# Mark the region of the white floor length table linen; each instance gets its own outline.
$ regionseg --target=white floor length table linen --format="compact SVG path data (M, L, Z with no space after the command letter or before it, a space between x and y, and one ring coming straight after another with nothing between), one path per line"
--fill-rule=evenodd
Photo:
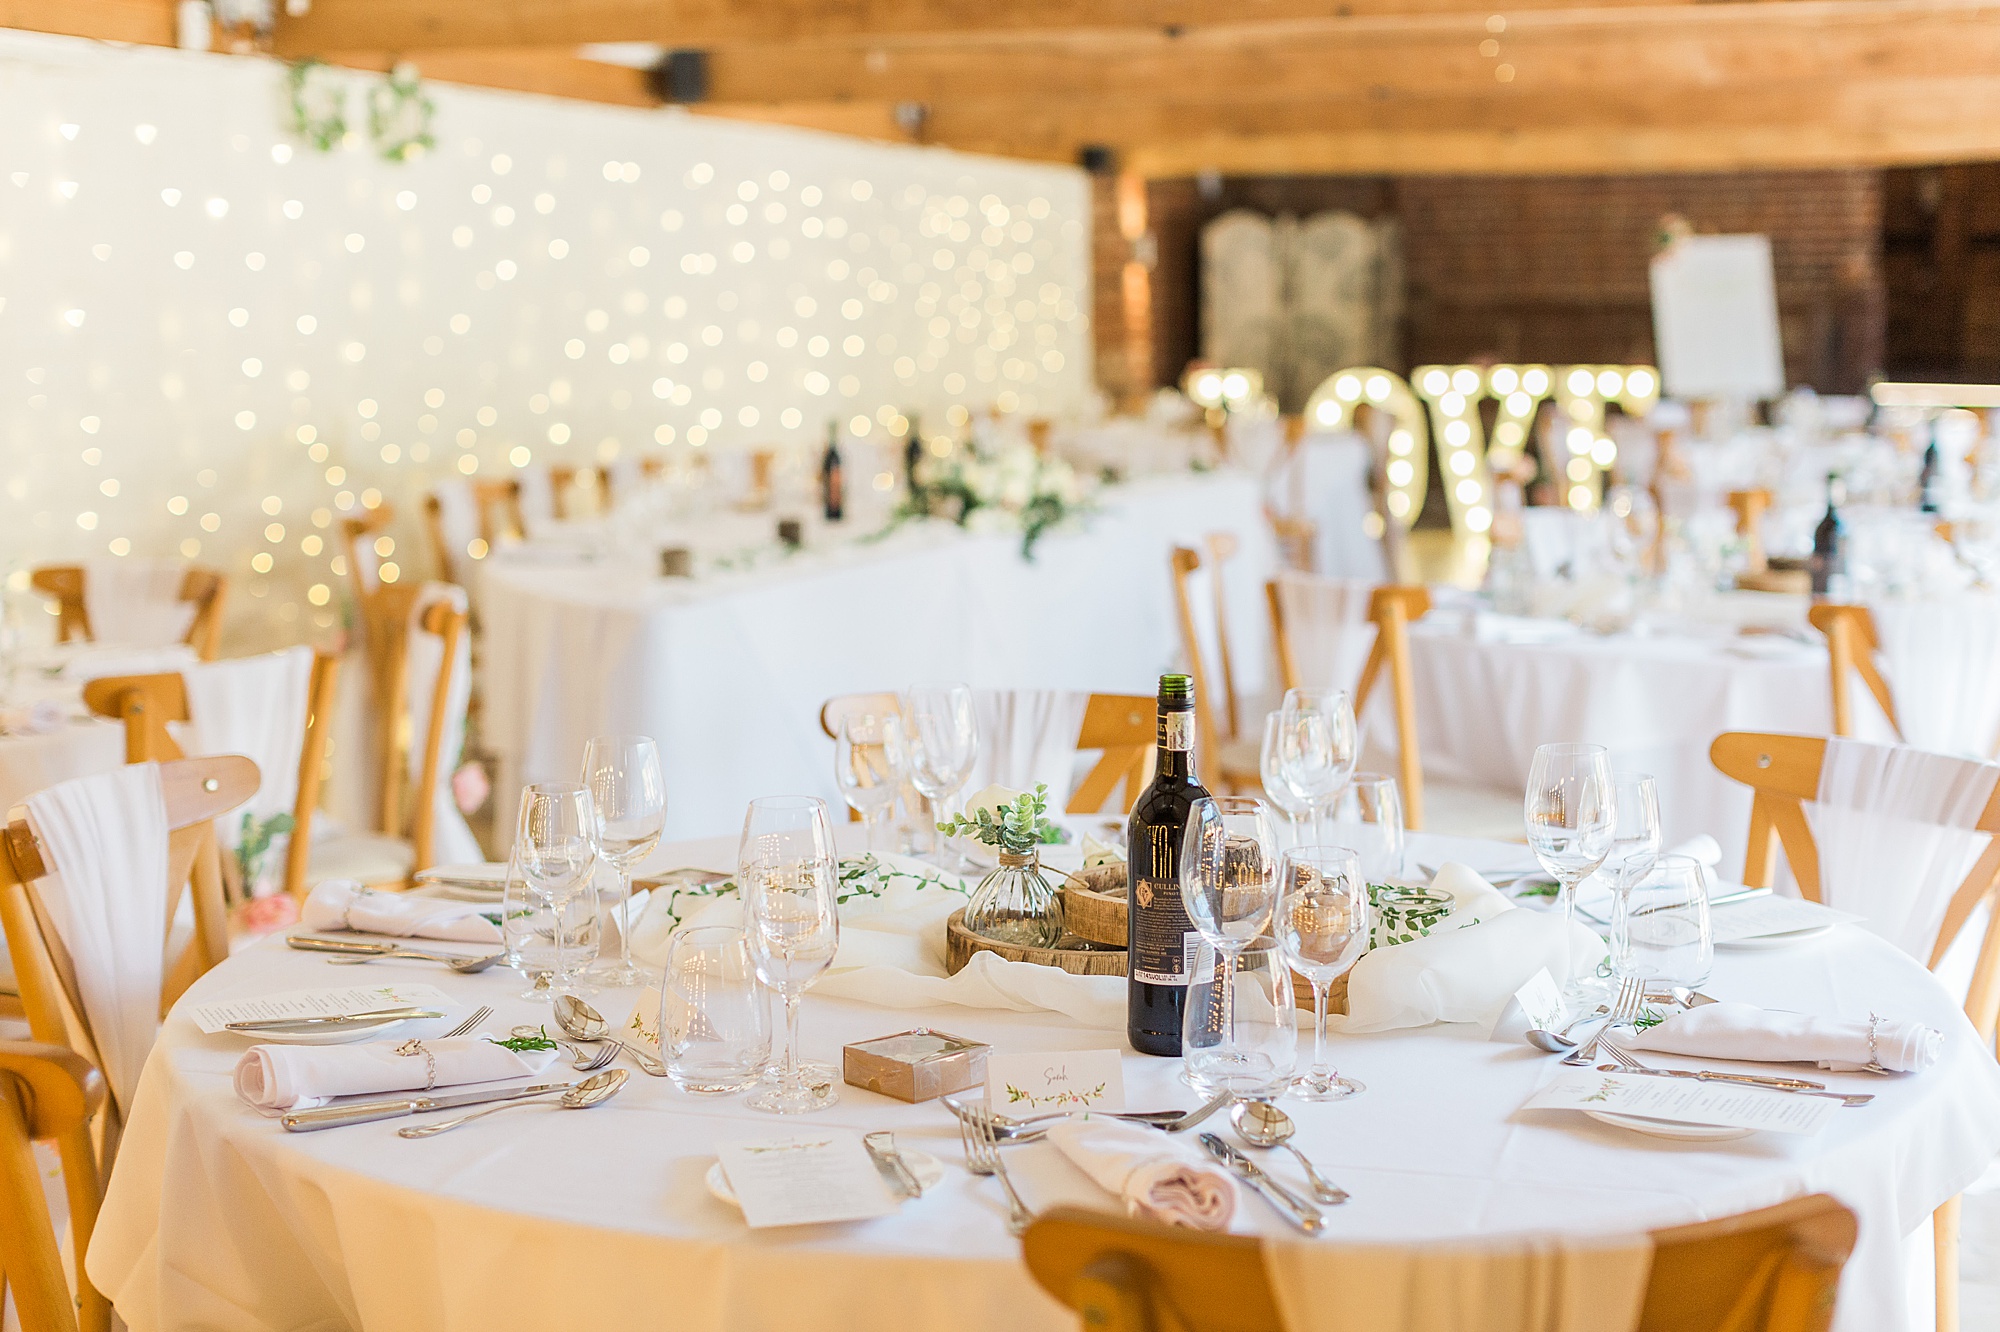
M499 826L507 827L522 782L573 779L590 736L617 732L650 735L659 742L666 781L670 837L737 825L750 798L779 792L813 793L842 808L818 711L828 697L946 679L985 688L1031 688L1150 694L1180 653L1170 591L1169 550L1215 531L1234 532L1243 544L1228 573L1231 634L1240 678L1262 679L1267 655L1262 583L1276 563L1253 477L1227 472L1152 479L1103 491L1102 509L1079 525L1044 536L1026 562L1018 534L971 535L940 524L902 530L878 544L847 544L805 553L772 569L683 580L658 578L655 550L589 563L491 557L482 567L484 738L502 760L496 786Z
M1021 1262L996 1184L965 1174L953 1123L937 1104L910 1106L846 1086L835 1109L802 1120L756 1115L737 1098L699 1099L639 1075L618 1098L586 1113L524 1108L431 1140L400 1140L394 1121L293 1136L234 1097L230 1075L244 1042L197 1032L186 1004L352 981L352 973L270 941L239 953L202 980L168 1021L146 1071L87 1267L136 1332L173 1328L533 1329L594 1326L875 1332L880 1328L1072 1332L1075 1318L1036 1288ZM1716 1143L1666 1143L1565 1113L1518 1109L1559 1067L1544 1055L1461 1024L1336 1039L1334 1058L1369 1090L1336 1106L1289 1103L1302 1147L1354 1200L1328 1212L1330 1241L1391 1242L1532 1234L1613 1235L1730 1214L1825 1190L1859 1212L1860 1242L1841 1282L1839 1332L1918 1332L1905 1311L1905 1241L1939 1204L1975 1178L2000 1145L2000 1071L1944 990L1918 965L1872 934L1848 927L1791 950L1720 955L1709 992L1746 1002L1862 1021L1870 1009L1945 1033L1939 1064L1915 1077L1825 1074L1830 1085L1877 1094L1809 1138L1770 1134ZM933 1152L947 1164L943 1182L893 1215L868 1222L753 1233L701 1184L719 1143L809 1128L894 1129L903 1148ZM807 1054L835 1058L841 1045L923 1024L1016 1051L1123 1048L1123 1031L1086 1028L1048 1014L949 1008L910 1013L809 994L802 1019ZM370 976L435 983L464 1005L493 1004L492 1031L548 1016L517 997L522 982L506 970L459 977L420 963L378 963ZM1047 1144L1009 1149L1009 1167L1031 1206L1114 1203ZM1143 1107L1192 1104L1176 1062L1125 1055L1128 1104ZM1524 849L1416 834L1411 856L1519 866ZM664 847L650 867L727 864L733 838ZM1275 1212L1246 1196L1235 1225L1261 1234L1282 1233ZM1262 1162L1292 1184L1304 1182L1286 1159Z

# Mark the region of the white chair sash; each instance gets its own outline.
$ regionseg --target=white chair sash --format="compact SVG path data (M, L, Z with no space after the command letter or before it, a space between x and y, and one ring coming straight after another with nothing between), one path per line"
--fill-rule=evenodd
M1213 716L1218 717L1218 727L1226 725L1227 697L1222 669L1222 628L1216 615L1215 582L1218 573L1204 544L1201 550L1202 564L1185 576L1185 584L1197 647L1201 655L1205 678L1195 680L1195 687L1204 691ZM1183 660L1183 668L1192 669L1192 662Z
M1283 570L1277 577L1280 604L1295 669L1302 687L1354 690L1376 638L1376 627L1367 615L1374 584L1365 580L1330 578Z
M1976 827L2000 777L2000 765L1838 737L1828 739L1816 801L1804 807L1818 852L1822 899L1827 905L1862 916L1866 927L1927 965L1952 896L1991 838Z
M158 765L145 762L53 786L27 799L28 818L51 872L40 881L38 895L74 967L81 1001L112 1094L126 1111L158 1029L167 924L169 856L168 822Z
M515 475L518 483L519 509L525 537L532 538L545 534L553 527L557 519L555 488L548 468L537 465L520 469Z
M440 864L484 860L484 854L457 806L450 783L461 757L472 678L469 643L462 634L454 659L435 789L416 798L432 800L434 813L433 856ZM407 656L407 700L411 739L407 754L408 774L412 782L421 780L424 745L430 722L432 702L443 657L443 638L421 629L422 616L429 606L443 602L464 613L469 605L465 590L455 585L431 582L422 586L410 613Z
M1990 757L2000 736L2000 595L1971 593L1947 599L1914 601L1886 600L1869 606L1878 631L1884 676L1890 681L1903 739L1911 746L1936 752Z
M189 665L181 671L188 699L190 728L182 748L191 755L241 754L254 760L260 772L260 787L243 807L214 822L220 843L231 850L238 845L246 813L261 823L278 814L291 812L296 802L314 658L311 648L301 646L252 657Z
M84 565L84 605L95 643L157 648L184 640L196 613L196 605L178 599L187 567L177 562L127 559L93 560Z
M1066 804L1071 788L1077 737L1089 699L1087 692L1056 690L982 690L974 690L974 706L979 728L980 752L973 773L964 790L967 795L995 783L1019 790L1031 790L1038 782L1048 785L1050 808L1058 811Z
M435 485L431 495L437 502L437 519L444 549L445 573L456 578L462 566L460 562L468 558L468 549L471 543L482 536L481 517L472 481L462 478L448 478Z

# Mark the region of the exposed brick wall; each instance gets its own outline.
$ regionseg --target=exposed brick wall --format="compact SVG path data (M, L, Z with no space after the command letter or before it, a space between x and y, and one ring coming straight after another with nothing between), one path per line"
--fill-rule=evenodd
M1985 163L1940 167L1893 169L1885 172L1883 262L1887 292L1887 369L1894 378L2000 381L2000 164Z

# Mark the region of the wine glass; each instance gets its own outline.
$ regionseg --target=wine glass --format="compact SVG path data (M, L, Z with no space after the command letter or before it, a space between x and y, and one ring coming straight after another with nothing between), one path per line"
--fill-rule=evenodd
M1607 748L1595 744L1560 743L1539 745L1534 756L1524 798L1524 818L1527 841L1543 868L1559 881L1559 903L1566 919L1575 920L1575 887L1603 864L1612 846L1615 792Z
M1271 921L1276 885L1275 835L1264 803L1248 797L1205 797L1191 804L1183 841L1179 872L1182 897L1190 922L1220 958L1221 974L1218 984L1223 998L1222 1035L1214 1076L1227 1077L1228 1068L1246 1062L1235 1038L1232 1002L1236 957L1266 931Z
M945 815L945 803L961 789L970 774L979 753L978 725L971 691L967 686L954 684L913 685L906 698L909 721L909 765L912 784L929 802L935 817ZM949 867L960 873L971 865L961 849L953 847Z
M1282 712L1272 711L1266 715L1260 749L1260 772L1264 793L1269 804L1284 817L1287 827L1286 840L1294 844L1300 841L1299 818L1311 814L1311 807L1291 787L1284 777L1282 759Z
M515 855L531 895L550 906L555 923L551 994L573 993L565 961L564 939L571 931L561 927L573 898L589 887L596 861L594 813L589 789L578 783L538 783L525 786L519 809Z
M660 1044L670 1079L682 1090L699 1096L739 1092L755 1082L768 1059L770 1041L768 1003L758 981L745 930L729 927L698 927L676 930L668 949L661 989Z
M572 980L571 970L581 969L579 963L566 963L565 973L557 974L558 948L575 948L593 955L598 947L599 915L596 902L587 894L579 894L561 911L534 894L521 873L518 854L510 855L500 908L505 963L530 983L518 998L548 1005L556 982Z
M766 797L751 802L739 845L737 881L743 897L749 950L759 979L783 998L786 1022L785 1050L780 1065L747 1101L752 1108L779 1114L803 1113L828 1107L836 1102L838 1078L829 1070L803 1065L799 1057L799 1010L803 994L831 964L839 945L837 858L826 803L814 797Z
M1344 691L1296 688L1286 691L1281 712L1279 750L1280 772L1294 794L1310 808L1314 840L1318 842L1322 816L1353 773L1358 749L1356 724L1350 696Z
M1354 966L1366 950L1369 934L1369 903L1357 853L1346 847L1306 846L1287 852L1280 858L1273 931L1281 957L1312 986L1315 1021L1313 1066L1293 1082L1293 1093L1307 1101L1336 1101L1365 1090L1363 1084L1340 1076L1327 1062L1325 1036L1329 986Z
M1650 982L1697 987L1709 980L1714 953L1707 867L1689 856L1666 855L1624 875L1613 908L1611 945L1614 973L1621 978L1638 977Z
M1400 790L1394 777L1376 773L1357 773L1335 802L1333 826L1326 841L1331 844L1347 846L1359 855L1361 872L1366 883L1390 883L1401 878L1404 866L1405 832Z
M599 736L586 743L582 778L591 795L594 812L593 833L597 854L615 870L620 891L619 910L620 953L617 962L604 961L590 973L592 979L610 986L628 986L640 982L643 972L631 963L631 871L656 847L664 830L666 798L657 747L651 738L632 736Z
M1658 857L1662 844L1661 819L1655 779L1648 774L1620 773L1614 775L1614 814L1611 847L1604 866L1614 872L1612 887L1616 892L1625 877L1643 874Z
M895 713L855 712L841 719L836 742L836 778L846 802L862 817L869 852L881 852L880 836L902 787L908 761L902 717Z

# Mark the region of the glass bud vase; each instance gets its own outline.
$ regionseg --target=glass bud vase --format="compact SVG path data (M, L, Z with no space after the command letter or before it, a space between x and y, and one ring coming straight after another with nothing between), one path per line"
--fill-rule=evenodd
M1063 900L1039 868L1038 854L1000 851L997 866L984 876L973 892L965 910L963 924L966 930L987 939L1023 947L1054 948L1064 933Z

